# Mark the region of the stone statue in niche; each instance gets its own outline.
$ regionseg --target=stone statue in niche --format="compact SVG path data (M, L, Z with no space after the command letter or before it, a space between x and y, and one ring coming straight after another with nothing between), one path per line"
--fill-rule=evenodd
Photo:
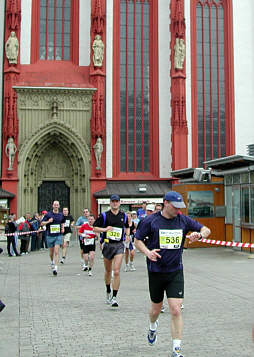
M94 39L92 47L93 49L94 54L93 55L93 62L95 67L102 67L104 55L104 44L102 40L101 41L101 36L97 34Z
M96 160L96 170L101 170L101 158L103 150L102 138L98 137L96 142L94 146L93 147Z
M14 141L13 137L9 137L11 138L8 138L8 141L5 148L5 152L7 156L9 159L9 165L8 170L13 170L13 165L15 157L16 151L17 153L17 148L14 142Z
M19 44L18 40L14 31L12 31L5 45L6 56L9 62L9 64L17 64L17 61L19 49Z
M174 54L174 68L177 69L183 69L184 62L185 58L186 51L185 50L185 46L184 39L176 38L176 42L174 48L175 53Z

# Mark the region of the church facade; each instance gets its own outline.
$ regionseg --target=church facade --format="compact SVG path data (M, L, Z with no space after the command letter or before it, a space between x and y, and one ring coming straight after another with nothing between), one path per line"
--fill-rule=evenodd
M246 155L246 145L254 143L254 133L251 129L254 91L252 78L254 54L251 36L253 5L251 0L240 1L224 0L5 0L0 3L0 67L0 102L3 109L0 113L1 129L1 187L15 196L9 201L10 211L19 214L49 209L53 199L58 199L62 206L68 206L74 216L78 216L85 206L97 212L99 206L107 205L110 194L116 191L123 197L127 206L143 201L160 202L163 193L172 188L172 171L206 166L205 162L237 154Z

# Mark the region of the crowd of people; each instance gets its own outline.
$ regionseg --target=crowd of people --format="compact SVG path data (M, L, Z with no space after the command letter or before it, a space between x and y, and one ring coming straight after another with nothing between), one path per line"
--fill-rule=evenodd
M207 238L210 234L210 229L182 214L181 209L186 207L181 195L174 191L170 191L163 197L163 204L144 204L138 210L125 212L120 209L120 198L118 194L111 195L109 210L100 214L97 218L86 207L75 223L66 206L60 211L59 201L54 201L52 205L52 211L43 211L41 215L35 214L31 217L29 213L19 222L14 215L9 215L5 230L7 237L8 256L28 254L29 244L31 240L31 250L42 249L44 244L49 250L50 263L54 277L58 275L58 263L65 264L68 247L74 226L78 234L82 269L92 276L96 244L98 238L104 262L104 277L106 292L106 304L118 309L118 295L120 284L120 272L123 259L125 263L124 272L135 271L134 260L136 248L146 256L150 297L151 303L149 314L150 323L147 336L148 344L152 346L156 343L159 314L163 311L163 300L166 295L171 317L171 334L173 342L173 349L171 357L183 357L181 347L183 324L181 309L184 296L184 283L182 257L184 242L187 237L191 243L203 238ZM20 233L20 254L17 250L17 232ZM59 260L59 251L62 246L62 256ZM0 301L0 311L4 308L4 304Z

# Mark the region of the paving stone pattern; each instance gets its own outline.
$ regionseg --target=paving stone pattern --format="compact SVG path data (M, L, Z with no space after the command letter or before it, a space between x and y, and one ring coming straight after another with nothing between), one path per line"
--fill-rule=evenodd
M160 315L157 344L151 347L147 344L146 337L148 326L148 313L149 301L145 260L141 253L137 253L135 261L137 272L124 272L122 267L118 310L105 305L105 289L103 279L103 261L97 248L95 267L92 277L81 271L79 249L76 243L70 248L65 266L60 266L57 278L53 276L49 266L48 251L34 252L26 256L9 258L6 254L0 257L0 298L6 303L6 307L0 314L0 357L166 357L171 356L172 345L169 331L170 319L167 306L165 313ZM248 254L227 248L206 248L184 250L185 295L183 351L185 357L212 357L216 356L229 357L254 357L254 344L251 337L251 331L254 324L254 259L248 259Z

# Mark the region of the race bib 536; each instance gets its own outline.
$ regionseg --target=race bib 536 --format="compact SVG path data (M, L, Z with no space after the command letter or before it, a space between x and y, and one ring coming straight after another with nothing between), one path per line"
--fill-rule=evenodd
M160 229L159 232L159 236L160 248L163 249L180 249L182 241L183 236L183 232L181 229L177 230L172 230Z

